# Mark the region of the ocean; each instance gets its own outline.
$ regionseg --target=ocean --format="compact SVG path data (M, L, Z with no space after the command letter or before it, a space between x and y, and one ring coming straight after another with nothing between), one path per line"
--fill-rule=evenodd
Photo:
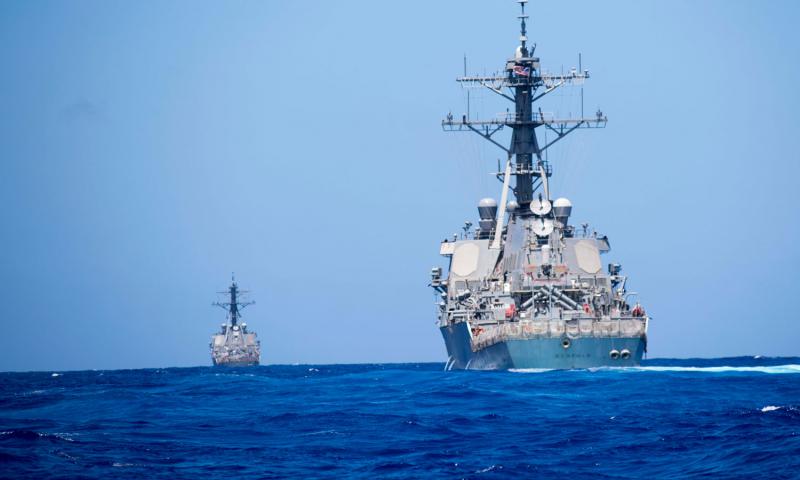
M443 372L443 364L307 365L237 368L211 367L100 371L0 373L0 476L4 478L462 478L596 478L600 479L679 478L800 478L800 358L741 357L709 360L648 360L639 368L563 371Z

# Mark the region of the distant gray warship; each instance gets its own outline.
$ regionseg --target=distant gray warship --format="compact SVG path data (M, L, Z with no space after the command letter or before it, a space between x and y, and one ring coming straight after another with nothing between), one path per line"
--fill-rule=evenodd
M239 290L234 278L232 283L227 292L219 292L230 295L229 302L222 303L216 302L211 305L221 307L228 311L228 322L221 325L221 332L216 334L212 335L210 345L213 365L238 366L258 365L260 361L260 343L255 332L249 332L246 323L239 324L240 310L256 302L240 302L238 298L239 294L246 293Z
M466 221L463 233L441 243L440 254L450 259L446 277L440 267L433 268L431 285L438 294L438 322L449 356L446 369L561 369L609 366L631 366L639 364L646 350L648 317L640 304L630 305L620 264L609 264L607 273L602 270L600 255L610 250L609 240L583 225L578 229L568 223L573 205L565 197L552 201L548 182L553 170L542 152L578 128L604 128L608 119L600 110L592 117L558 118L533 106L535 102L563 85L582 85L590 72L579 68L555 75L542 70L533 45L527 45L525 0L520 0L521 42L501 73L485 76L465 76L456 80L466 87L486 88L514 104L514 110L486 120L471 119L468 113L457 119L450 113L441 125L445 131L474 131L507 153L505 168L499 167L496 176L502 181L501 200L482 199L478 205L479 227L472 231L472 223ZM513 129L508 149L493 135L505 127ZM537 136L536 128L544 129L552 136L542 144ZM512 190L516 200L508 201L510 177L516 177Z

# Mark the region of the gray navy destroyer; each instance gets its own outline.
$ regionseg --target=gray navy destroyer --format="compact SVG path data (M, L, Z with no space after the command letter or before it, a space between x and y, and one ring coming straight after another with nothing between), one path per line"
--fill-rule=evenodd
M502 71L494 75L465 76L457 79L464 87L486 88L514 105L496 118L478 120L466 115L456 118L450 113L442 123L444 131L473 131L506 152L506 160L495 175L502 183L500 203L488 197L479 201L479 226L472 231L472 222L466 222L462 234L441 242L440 254L450 259L446 276L441 267L432 268L430 285L437 293L438 323L449 356L445 369L562 369L638 365L646 351L649 317L641 305L630 300L633 294L626 291L626 279L619 264L610 264L603 270L601 255L610 251L610 241L584 224L577 228L569 223L573 204L566 198L553 199L548 180L553 173L544 151L577 129L606 127L607 118L599 109L592 117L560 118L539 108L537 101L564 85L583 85L590 72L579 67L555 75L542 69L534 45L527 42L525 0L520 0L520 43ZM508 148L494 135L506 127L512 131ZM536 130L549 133L542 143ZM516 199L508 198L510 189Z
M239 302L239 295L246 292L240 291L234 279L232 279L232 283L226 292L218 292L229 296L229 302L216 302L211 305L221 307L227 311L227 322L222 324L220 333L212 335L210 345L213 365L236 366L247 366L260 365L260 343L255 332L249 331L246 323L241 323L241 310L256 302Z

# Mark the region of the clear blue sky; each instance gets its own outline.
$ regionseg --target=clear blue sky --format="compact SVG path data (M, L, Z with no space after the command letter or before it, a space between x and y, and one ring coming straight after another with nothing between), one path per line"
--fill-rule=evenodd
M474 136L442 133L439 122L447 112L462 113L465 95L453 78L462 73L464 53L473 72L497 70L517 45L517 5L512 1L456 1L422 2L4 1L0 5L0 303L3 333L0 370L116 368L209 365L208 340L225 315L210 306L233 272L258 303L244 312L262 340L264 363L443 361L445 356L427 283L431 265L442 264L437 243L475 216L479 198L499 195L499 184L488 175L500 152ZM594 77L586 85L586 110L603 109L611 119L607 130L578 132L552 151L555 194L574 201L573 221L588 221L612 239L610 260L620 261L651 315L650 356L800 355L798 316L800 178L800 61L800 3L793 1L577 1L531 3L530 36L544 65L555 71L576 64L578 51ZM473 97L473 110L489 116L506 107L485 94ZM568 113L575 109L575 90L546 102L546 110Z

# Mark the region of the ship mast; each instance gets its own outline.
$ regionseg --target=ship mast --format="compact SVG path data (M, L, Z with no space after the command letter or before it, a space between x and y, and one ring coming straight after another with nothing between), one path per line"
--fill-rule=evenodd
M517 179L513 191L519 205L518 214L526 214L537 190L542 186L545 198L549 196L547 180L553 172L541 153L578 128L604 128L608 118L599 110L594 117L556 118L551 114L545 113L540 108L534 111L534 103L563 85L581 85L589 76L589 70L579 71L574 68L565 74L550 74L542 71L539 58L534 56L535 44L529 49L528 44L525 7L527 0L517 0L521 7L520 20L520 44L516 49L514 57L507 61L504 72L489 76L464 76L456 79L465 87L480 87L488 89L514 104L514 110L490 119L472 119L466 114L456 120L451 113L441 122L444 131L473 131L506 152L508 158L505 172L498 172L498 178L502 178L504 185L503 197L505 197L509 174ZM511 144L507 148L492 137L504 127L512 128ZM536 131L541 126L555 134L555 138L542 146L539 142ZM505 211L505 205L501 203L498 218L501 227Z
M239 318L241 317L240 311L246 307L255 303L254 301L246 302L240 302L238 299L239 294L248 293L245 291L240 291L235 281L235 278L232 273L232 283L228 290L223 292L217 292L221 294L229 294L230 301L223 303L219 302L215 302L211 305L220 307L228 311L228 315L232 326L236 326Z

